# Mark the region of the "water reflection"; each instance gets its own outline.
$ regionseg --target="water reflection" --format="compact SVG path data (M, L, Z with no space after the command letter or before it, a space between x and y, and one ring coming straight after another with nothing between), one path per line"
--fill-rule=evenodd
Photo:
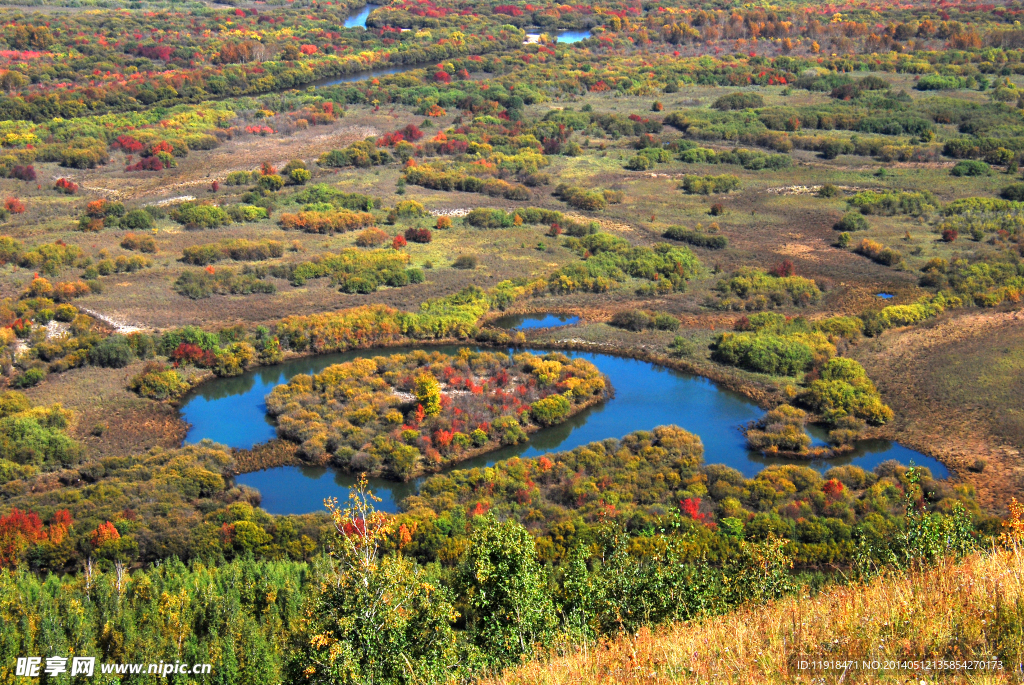
M493 323L496 327L513 330L537 329L568 325L573 325L580 322L580 317L571 315L547 313L531 313L529 314L509 315L498 318Z

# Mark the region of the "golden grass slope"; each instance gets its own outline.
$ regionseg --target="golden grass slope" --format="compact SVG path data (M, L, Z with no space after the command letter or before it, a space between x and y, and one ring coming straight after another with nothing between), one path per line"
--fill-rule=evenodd
M558 685L700 683L758 684L763 683L1003 683L1020 682L1024 642L1023 549L973 555L959 562L949 561L918 571L887 574L868 583L836 587L812 597L796 596L764 606L746 606L721 617L642 631L546 661L532 662L488 682L494 685ZM826 675L796 668L798 656L828 658L830 654L888 660L1002 657L1003 672L916 672L904 670L889 673L852 670Z

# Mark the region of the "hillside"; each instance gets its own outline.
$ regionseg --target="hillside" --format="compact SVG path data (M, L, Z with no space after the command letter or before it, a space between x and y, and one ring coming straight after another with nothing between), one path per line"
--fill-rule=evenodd
M881 576L866 584L852 584L832 588L813 597L803 595L760 606L748 606L705 621L674 624L661 629L642 629L633 636L599 643L598 647L517 668L490 682L505 685L571 685L586 683L668 683L693 682L744 683L854 682L877 683L935 682L937 676L920 671L871 672L860 670L821 679L822 673L798 669L798 659L815 655L822 659L869 655L872 660L1001 658L1004 669L1017 669L1017 678L1008 670L993 675L946 672L942 682L998 683L1019 681L1021 659L1024 654L1024 570L1020 551L975 554L959 562L949 561L918 571Z

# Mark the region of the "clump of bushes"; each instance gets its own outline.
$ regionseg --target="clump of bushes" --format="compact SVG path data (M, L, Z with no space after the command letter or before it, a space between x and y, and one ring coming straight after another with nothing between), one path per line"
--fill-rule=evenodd
M315 184L294 195L292 199L297 203L302 205L323 204L331 205L334 209L347 209L352 211L367 212L380 206L380 201L368 196L357 193L347 193L326 184Z
M992 172L991 167L985 162L978 160L961 160L954 165L950 172L952 176L959 177L966 177L989 176Z
M728 151L717 152L711 149L698 147L694 147L683 150L678 158L685 163L700 164L732 164L739 165L748 170L761 170L765 169L776 170L788 168L793 164L791 158L785 154L774 154L768 155L762 152L738 148Z
M913 192L881 192L869 190L859 192L847 201L851 208L859 210L862 214L873 214L889 216L901 214L915 216L920 216L935 210L939 204L929 191Z
M317 162L319 166L329 168L339 168L349 166L354 166L364 168L387 164L392 161L392 156L384 149L378 148L372 140L364 140L357 142L342 150L332 150L321 155Z
M356 245L362 247L377 247L390 241L390 236L382 230L376 227L371 227L358 234L355 240Z
M701 231L697 231L680 226L671 226L664 232L663 237L683 242L699 247L710 249L724 249L729 244L726 236L709 234Z
M157 249L155 239L150 235L145 235L139 236L133 233L128 233L122 239L120 244L122 248L130 250L137 250L146 253L155 253Z
M236 171L228 174L225 180L225 184L231 186L235 186L248 185L252 178L253 173L246 171Z
M663 148L653 147L649 147L641 150L633 157L626 162L625 168L636 171L644 171L653 168L656 163L666 163L672 161L672 156L670 152Z
M287 230L299 230L309 233L315 233L332 235L339 232L345 232L372 225L376 222L374 216L367 212L355 212L342 209L323 211L301 211L295 214L289 213L283 213L279 220L280 226Z
M88 279L94 279L100 276L105 276L117 273L134 273L143 269L152 266L152 262L146 257L139 255L126 256L120 255L114 259L105 258L90 266L85 271L84 276Z
M922 91L941 90L954 90L966 87L966 79L962 77L951 75L928 74L920 77L915 85L915 89Z
M705 304L716 309L725 309L757 311L784 306L790 304L802 307L818 302L821 292L813 280L791 274L787 276L773 275L762 270L748 267L742 267L717 283L715 287L717 298L709 298Z
M781 314L766 312L741 318L735 325L736 333L724 333L719 335L712 345L712 358L720 362L767 374L794 376L809 369L814 363L822 363L836 354L836 348L827 335L809 324L802 318L788 319Z
M430 230L426 228L410 228L405 231L404 235L405 241L425 244L432 242L432 234Z
M764 106L764 100L760 94L751 92L738 92L720 97L712 104L712 108L722 111L738 110L759 108Z
M0 452L0 473L11 464L34 467L45 470L52 470L70 466L80 461L83 452L81 446L66 433L72 415L59 404L34 407L23 393L9 390L0 393L0 444L3 448ZM37 368L30 368L14 379L13 386L22 388L34 386L45 377L45 372Z
M812 439L805 429L807 412L787 404L783 404L766 413L762 418L748 427L745 433L748 445L753 450L758 451L767 456L790 455L802 457L808 455Z
M571 206L577 209L589 211L598 211L604 209L608 203L605 196L602 192L595 190L589 190L563 183L557 186L553 194L557 197Z
M191 385L181 373L176 369L159 362L148 362L140 373L136 374L129 382L128 388L143 397L159 400L169 400L173 401L181 398L191 389Z
M638 332L648 329L671 331L677 330L680 325L679 319L665 312L648 312L641 310L630 310L615 313L610 321L611 325L631 331Z
M687 194L695 194L706 195L720 193L726 193L736 189L740 186L739 178L730 174L704 176L684 175L680 188Z
M227 225L231 223L231 218L225 210L215 205L186 202L177 206L170 214L170 218L188 229L215 228L222 225Z
M901 263L903 259L902 255L899 251L873 240L867 239L863 239L859 245L855 248L855 252L869 258L873 261L888 266L892 266Z
M203 299L215 294L232 294L241 295L257 293L271 294L276 292L276 286L272 283L264 281L266 274L246 267L240 274L231 269L223 268L215 270L211 266L204 269L190 270L182 273L172 286L176 292L191 299Z
M230 205L226 211L228 215L233 221L241 223L252 223L268 219L270 215L270 211L265 207L248 204Z
M135 354L126 336L118 334L114 334L103 340L91 348L89 352L89 360L93 365L110 368L123 368L134 360Z
M632 277L649 281L642 288L651 287L651 293L679 292L685 289L687 281L699 272L700 262L688 248L662 243L652 247L634 246L624 239L602 233L595 233L579 237L565 238L564 245L586 259L578 263L571 263L554 272L549 280L549 290L554 293L591 292L604 292Z
M181 261L187 264L202 266L214 263L222 259L233 259L237 261L261 261L282 256L284 252L284 245L279 241L265 239L258 241L252 241L245 239L230 239L218 242L187 247L183 251Z
M408 255L394 250L373 250L368 252L355 249L347 249L338 254L326 253L315 256L312 260L292 265L280 265L272 270L273 275L288 279L297 287L310 279L328 277L342 292L365 294L372 293L382 286L399 287L421 282L425 279L421 270L406 268L409 261Z
M756 372L779 376L795 376L809 369L814 360L814 350L807 342L796 337L757 332L758 333L723 333L718 335L712 346L712 359L721 363L744 368Z
M126 210L123 204L119 202L113 202L102 199L88 203L85 214L79 220L78 230L96 232L105 228L113 228L118 226L120 218L125 216Z
M862 366L856 361L843 357L834 357L826 362L821 368L819 378L811 382L807 390L801 394L801 401L833 425L838 425L839 420L847 416L853 416L875 425L881 425L893 420L893 411L882 403L880 396Z
M1024 183L1014 183L1002 189L1000 193L1001 197L1009 201L1016 202L1024 202Z
M861 213L857 212L847 212L842 217L833 227L836 231L851 232L870 229L867 221Z
M453 261L452 266L458 269L475 269L478 264L478 258L474 255L461 255Z

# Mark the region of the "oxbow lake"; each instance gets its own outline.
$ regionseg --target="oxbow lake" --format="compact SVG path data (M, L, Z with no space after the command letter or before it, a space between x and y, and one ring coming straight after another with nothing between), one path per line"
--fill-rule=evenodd
M709 380L642 361L606 354L567 351L567 356L588 359L607 375L614 389L613 399L584 411L564 423L532 434L528 444L506 447L460 464L457 468L481 467L514 456L533 457L672 423L700 436L705 448L705 463L724 463L751 477L770 463L793 463L780 459L768 459L747 449L742 432L744 425L759 418L765 412L742 395L720 388ZM265 415L265 397L275 386L300 373L314 374L330 365L358 358L412 351L413 347L354 351L299 359L276 366L259 368L237 377L215 379L200 386L182 404L181 415L190 424L185 443L194 443L206 438L230 447L246 448L277 437L273 422ZM299 514L322 510L324 497L345 498L356 477L327 468L286 466L236 476L236 482L261 491L263 507L272 514ZM860 442L855 451L835 460L798 462L823 472L834 465L854 464L868 470L889 459L928 467L936 478L948 477L948 471L939 461L889 441L873 440ZM401 483L371 478L373 492L383 499L380 508L394 513L403 498L416 492L422 479ZM455 352L458 347L423 347L428 351ZM823 444L824 431L812 430L816 444Z

